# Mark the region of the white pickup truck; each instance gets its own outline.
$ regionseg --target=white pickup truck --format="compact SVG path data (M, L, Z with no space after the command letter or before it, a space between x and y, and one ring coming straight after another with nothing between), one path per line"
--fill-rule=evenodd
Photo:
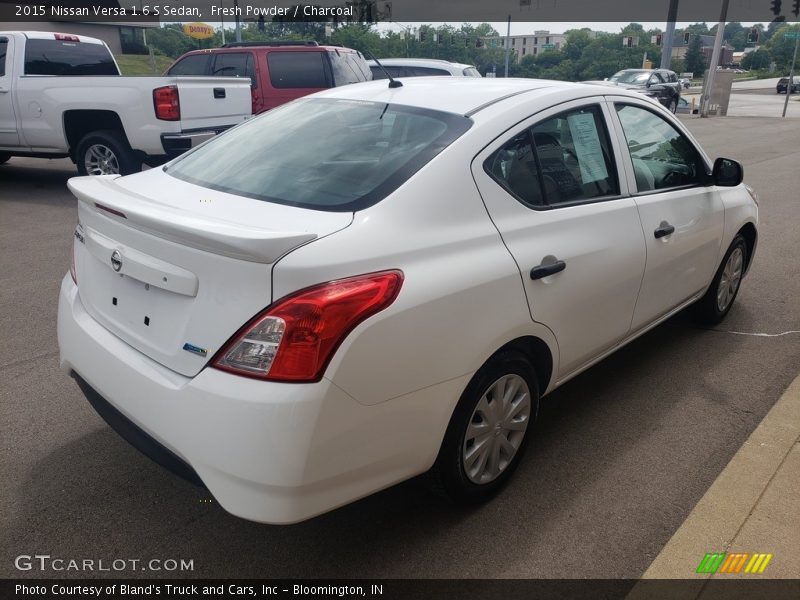
M82 175L127 174L141 170L143 164L156 165L249 118L252 112L250 80L225 77L122 77L114 57L103 41L89 37L48 32L0 32L0 164L15 156L44 157L71 157Z

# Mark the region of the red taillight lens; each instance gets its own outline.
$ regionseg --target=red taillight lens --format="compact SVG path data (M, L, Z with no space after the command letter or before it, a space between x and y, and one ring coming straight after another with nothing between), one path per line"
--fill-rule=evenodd
M155 113L156 117L161 120L174 121L180 120L181 116L180 111L180 104L178 88L174 85L153 89L153 98Z
M280 300L250 321L217 353L211 363L213 367L242 375L276 381L308 382L319 380L335 351L348 334L361 322L391 305L399 293L403 279L403 272L392 270L333 281L302 290Z

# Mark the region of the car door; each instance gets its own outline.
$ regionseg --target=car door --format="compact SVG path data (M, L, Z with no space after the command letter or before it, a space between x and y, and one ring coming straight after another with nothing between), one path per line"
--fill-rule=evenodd
M693 141L674 121L646 102L630 98L610 99L615 128L620 140L629 150L626 162L629 182L643 227L647 248L647 264L632 323L633 332L666 315L702 293L711 281L716 268L724 227L724 206L715 187L707 185L708 165Z
M19 147L19 138L15 111L13 101L13 94L11 85L13 72L14 41L11 37L0 36L0 147Z
M608 108L601 99L572 101L530 117L495 140L473 160L472 172L490 216L519 267L532 318L552 329L559 346L558 379L563 379L618 343L628 332L645 266L645 246L635 202L627 195L627 182L618 170L618 140L607 133Z

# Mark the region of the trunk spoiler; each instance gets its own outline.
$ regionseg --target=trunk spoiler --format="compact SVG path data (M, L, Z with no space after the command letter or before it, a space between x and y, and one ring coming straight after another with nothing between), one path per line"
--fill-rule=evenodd
M285 253L318 237L316 233L304 232L274 231L233 222L206 218L157 201L121 188L113 182L118 176L75 177L68 181L68 189L89 209L137 230L201 250L237 259L268 264L273 263Z

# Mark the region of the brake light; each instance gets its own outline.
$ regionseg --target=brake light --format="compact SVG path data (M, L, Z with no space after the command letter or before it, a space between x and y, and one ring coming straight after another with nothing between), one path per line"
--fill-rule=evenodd
M177 121L181 119L179 93L176 85L170 85L157 88L153 90L153 100L156 117L161 120L173 121Z
M80 42L80 41L78 36L74 35L55 33L53 38L58 41Z
M216 354L211 363L213 367L241 375L273 381L304 382L318 381L336 350L349 333L360 323L391 305L399 293L403 279L402 271L392 270L333 281L307 288L283 298L250 321Z

